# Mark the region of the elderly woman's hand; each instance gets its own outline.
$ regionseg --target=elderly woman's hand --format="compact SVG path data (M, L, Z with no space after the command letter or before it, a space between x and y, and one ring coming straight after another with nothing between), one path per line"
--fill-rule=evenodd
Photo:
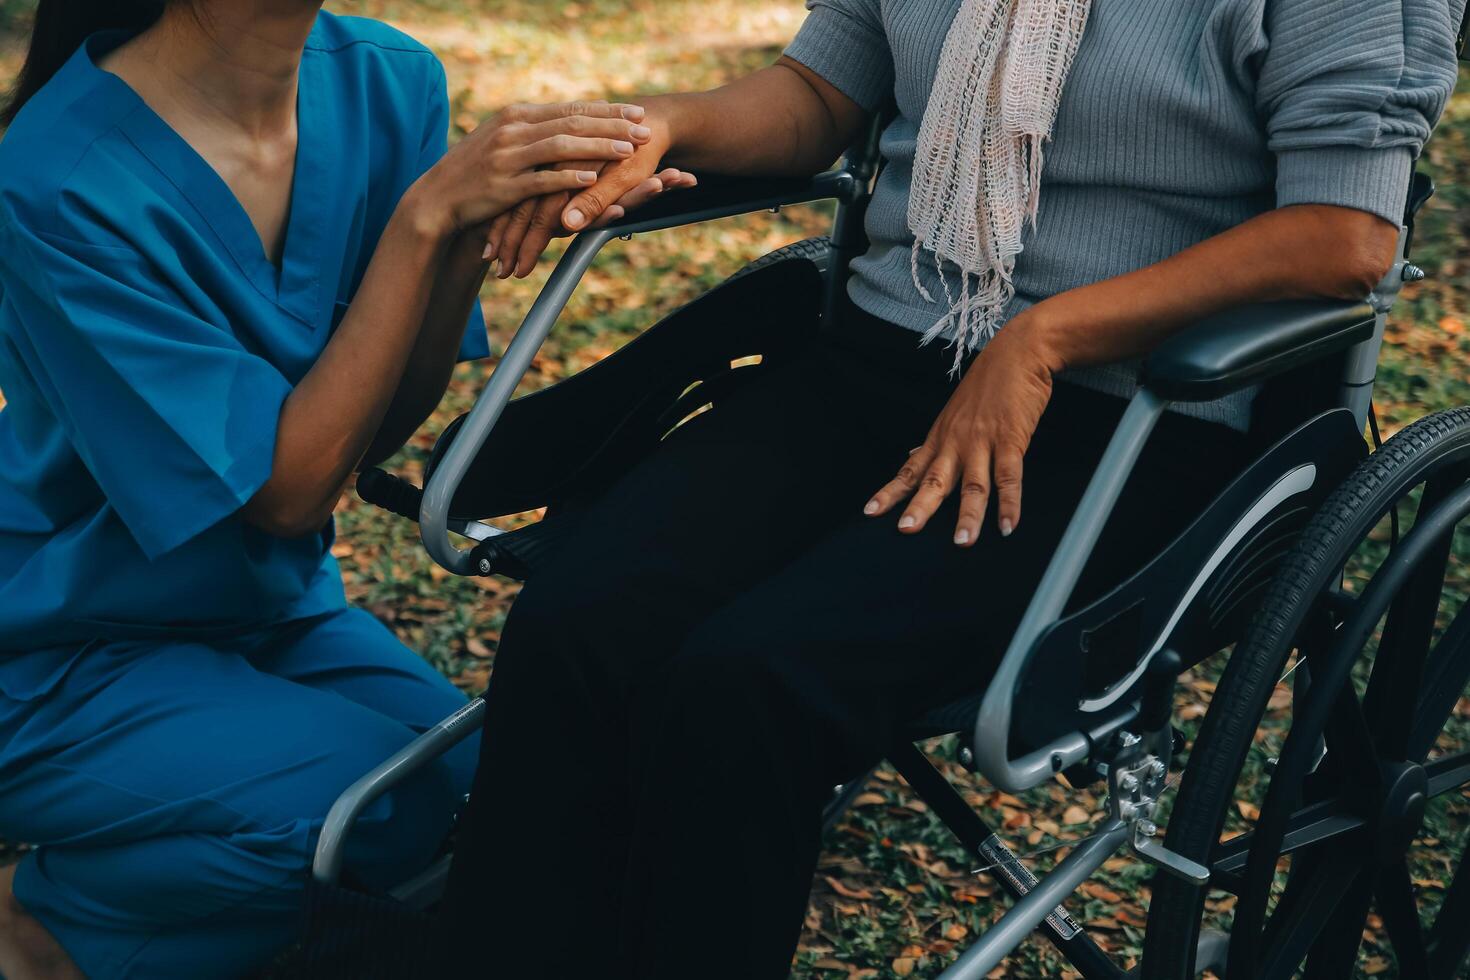
M989 500L996 495L1000 533L1009 535L1021 518L1022 460L1052 393L1052 378L1062 365L1044 339L1039 305L1010 320L975 358L921 446L914 450L895 478L878 491L864 509L869 516L884 515L905 499L909 501L898 522L899 531L918 534L949 494L959 488L960 505L954 538L956 545L969 546L976 542Z

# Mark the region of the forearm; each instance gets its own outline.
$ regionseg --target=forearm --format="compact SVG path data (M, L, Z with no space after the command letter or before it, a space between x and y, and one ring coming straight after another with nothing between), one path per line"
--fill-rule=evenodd
M669 146L665 159L669 164L696 171L736 175L807 175L825 170L855 139L864 117L862 110L804 67L784 57L775 64L709 92L647 97L642 101L653 124L667 125Z
M1146 354L1173 333L1213 313L1248 303L1305 298L1365 298L1392 263L1398 230L1382 219L1350 209L1325 206L1295 206L1270 211L1151 266L1056 295L1026 312L1026 327L1047 351L1055 369L1122 361Z
M375 465L395 453L419 427L439 403L448 385L468 320L485 277L486 267L479 238L468 233L459 236L445 252L435 277L422 327L395 393L376 434L360 462L362 467Z
M419 337L430 300L433 276L444 250L445 233L420 221L421 212L409 200L412 191L390 219L352 303L325 350L283 404L278 422L271 477L241 510L246 520L281 536L297 536L318 529L328 519L340 491L379 430Z

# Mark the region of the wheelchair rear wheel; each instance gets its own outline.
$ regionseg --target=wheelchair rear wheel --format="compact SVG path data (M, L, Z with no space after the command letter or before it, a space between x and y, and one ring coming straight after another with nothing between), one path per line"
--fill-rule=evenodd
M1400 976L1451 980L1470 954L1470 877L1463 860L1470 817L1470 707L1463 699L1470 676L1470 611L1464 583L1452 583L1456 525L1470 513L1470 407L1429 416L1402 431L1375 453L1332 495L1307 527L1221 675L1168 820L1167 847L1210 866L1213 880L1203 889L1163 875L1155 878L1142 972L1148 978L1194 977L1201 922L1229 931L1227 976L1271 980L1296 976L1338 978L1354 974L1367 924L1386 939L1380 958L1396 960ZM1413 518L1401 539L1399 517Z

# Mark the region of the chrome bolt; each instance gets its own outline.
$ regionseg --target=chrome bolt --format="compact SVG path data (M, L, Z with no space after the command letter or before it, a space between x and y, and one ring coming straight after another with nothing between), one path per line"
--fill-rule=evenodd
M1139 821L1136 825L1136 830L1139 835L1145 837L1154 837L1158 831L1157 825L1150 820L1145 819Z
M1156 759L1150 763L1149 770L1150 775L1155 778L1161 778L1166 774L1167 768L1162 760Z
M958 752L958 759L962 765L968 768L972 766L974 761L973 753L970 747L966 746L961 746Z
M491 561L487 558L481 558L478 563L478 570L481 575L489 575L491 572L493 567Z
M1131 793L1137 789L1139 784L1136 776L1132 773L1125 773L1120 779L1120 786L1123 790Z
M1427 273L1420 267L1411 263L1405 263L1402 269L1402 281L1407 282L1420 282L1427 278Z

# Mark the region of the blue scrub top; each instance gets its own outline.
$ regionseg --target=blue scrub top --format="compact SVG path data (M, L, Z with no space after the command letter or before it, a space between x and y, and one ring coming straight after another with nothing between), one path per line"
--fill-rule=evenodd
M236 512L270 477L279 409L320 354L359 283L400 194L446 151L448 108L443 68L427 48L378 22L322 13L309 38L301 65L297 165L281 267L271 264L248 216L217 173L120 79L95 65L125 34L94 35L24 108L0 144L0 389L8 403L0 412L0 693L24 698L43 690L86 643L103 638L199 636L313 615L345 605L338 568L329 551L333 529L296 541L273 537L239 520ZM488 354L483 319L476 309L460 352L467 359Z

